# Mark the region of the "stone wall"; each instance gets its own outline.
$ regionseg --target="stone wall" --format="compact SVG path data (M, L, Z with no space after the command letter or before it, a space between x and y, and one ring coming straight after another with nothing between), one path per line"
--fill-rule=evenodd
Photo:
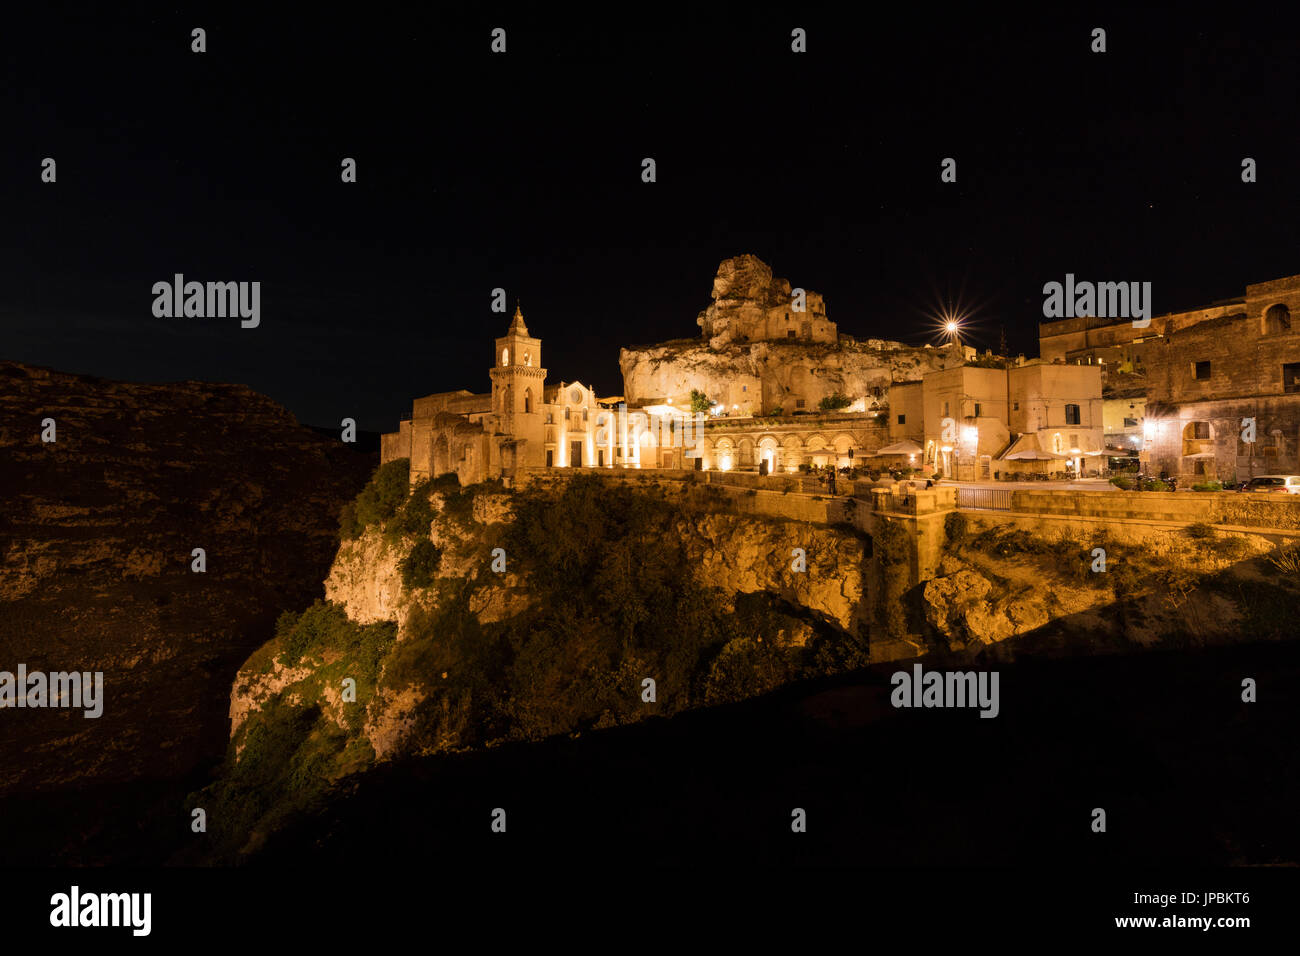
M1010 512L1047 515L1093 520L1205 523L1238 527L1300 531L1300 496L1225 492L1184 492L1062 491L1017 489L1009 489Z

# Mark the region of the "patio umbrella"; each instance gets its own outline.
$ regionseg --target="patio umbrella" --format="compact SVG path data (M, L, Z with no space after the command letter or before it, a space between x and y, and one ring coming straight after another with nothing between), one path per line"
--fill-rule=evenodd
M881 448L872 454L879 456L888 455L910 455L922 452L922 447L918 444L910 440L904 440Z

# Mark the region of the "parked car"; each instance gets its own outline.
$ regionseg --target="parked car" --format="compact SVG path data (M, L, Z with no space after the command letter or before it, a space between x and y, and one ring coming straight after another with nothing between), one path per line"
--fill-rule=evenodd
M1263 492L1300 494L1300 476L1294 475L1267 475L1255 477L1246 482L1241 490L1247 492Z

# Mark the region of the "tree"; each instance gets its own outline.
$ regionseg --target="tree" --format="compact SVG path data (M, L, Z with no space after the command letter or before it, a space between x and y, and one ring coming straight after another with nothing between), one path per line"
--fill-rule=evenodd
M706 394L697 389L692 389L690 399L691 412L696 413L703 413L708 411L716 403L708 398Z

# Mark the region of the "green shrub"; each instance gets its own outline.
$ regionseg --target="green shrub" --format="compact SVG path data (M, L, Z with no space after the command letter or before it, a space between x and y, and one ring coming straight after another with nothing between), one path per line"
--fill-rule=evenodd
M1191 538L1201 540L1214 538L1216 534L1216 529L1210 524L1203 522L1197 522L1186 526L1183 530L1184 534Z
M1212 480L1193 484L1191 487L1193 491L1200 492L1215 492L1223 490L1223 484L1216 480Z
M1218 557L1230 560L1235 560L1243 558L1250 554L1252 549L1247 541L1239 535L1231 534L1225 534L1214 539L1209 542L1211 548Z
M430 496L431 482L427 479L423 479L412 488L409 496L403 505L386 527L386 536L391 542L404 536L419 537L428 537L435 514Z
M845 408L852 404L852 400L843 394L837 393L822 398L819 403L819 409L824 412L837 410Z
M442 553L432 540L426 539L419 540L399 565L399 569L403 585L407 590L428 587L438 575Z
M339 535L341 541L349 541L358 538L364 532L364 527L357 518L355 502L347 502L340 511L339 520Z
M379 524L395 516L405 503L409 493L409 459L401 458L387 463L379 467L357 497L347 521L349 529L358 527L362 529ZM345 522L341 519L341 531L346 530L342 526Z
M359 625L348 618L344 609L338 604L318 600L301 613L284 612L276 622L276 640L280 647L279 662L286 667L295 667L307 656L320 657L325 650L351 654L363 646L377 647L393 637L396 626L390 623Z
M708 395L697 389L692 389L690 396L690 408L693 413L707 413L715 403L706 396Z
M959 511L952 511L945 518L945 531L948 542L959 545L967 539L969 532L969 522L967 516Z
M749 637L738 637L725 644L711 665L704 687L704 702L711 705L742 700L768 692L790 680L792 668L786 654L769 640L764 642L761 636L756 639Z
M1110 478L1110 483L1122 490L1132 490L1135 485L1134 479L1126 475L1117 475Z

